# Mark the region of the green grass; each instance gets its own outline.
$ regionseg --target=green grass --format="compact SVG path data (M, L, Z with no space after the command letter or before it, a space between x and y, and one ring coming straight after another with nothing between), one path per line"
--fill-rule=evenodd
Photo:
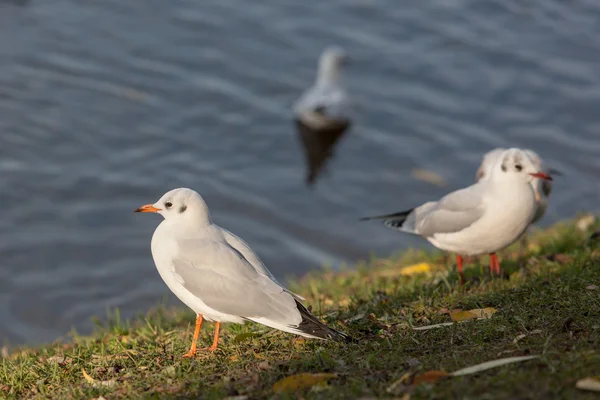
M461 289L450 257L446 264L441 253L407 252L399 256L360 263L352 270L314 272L291 284L290 288L306 297L314 312L330 325L354 336L359 342L351 344L306 340L259 325L223 325L219 351L188 359L180 357L189 349L194 319L192 311L158 309L139 319L124 322L116 315L92 336L72 336L70 340L34 348L16 349L2 360L0 371L0 397L17 398L90 399L101 395L108 399L218 398L246 395L250 398L320 398L327 399L368 398L455 399L597 399L597 394L576 389L575 384L579 379L600 374L600 244L587 242L588 233L579 231L573 223L564 223L533 235L526 253L520 254L517 244L501 254L502 267L509 274L501 279L490 280L487 267L488 258L472 259L466 269L467 285ZM499 358L522 355L540 355L539 359L509 365L467 376L443 379L435 383L412 384L415 376L431 370L451 371ZM272 385L283 378L303 372L337 374L327 384L297 389L293 392L275 393ZM481 308L492 307L498 310L491 319L465 322L437 329L415 331L411 327L452 321L447 310ZM426 262L433 268L430 275L404 276L400 271L409 264ZM214 325L205 322L199 347L210 345ZM95 380L108 382L113 386L107 387L85 381L82 368Z

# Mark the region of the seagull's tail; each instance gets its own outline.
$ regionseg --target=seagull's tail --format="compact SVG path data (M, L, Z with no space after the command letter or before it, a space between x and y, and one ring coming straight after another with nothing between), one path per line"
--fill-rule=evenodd
M382 219L384 220L384 225L389 228L394 229L401 229L408 217L414 209L410 209L408 210L399 212L391 214L368 217L360 218L361 221L367 220Z
M297 328L301 332L305 334L304 336L329 340L333 340L341 342L348 342L353 341L352 337L344 333L328 327L311 314L306 307L296 300L297 308L301 315L302 321Z

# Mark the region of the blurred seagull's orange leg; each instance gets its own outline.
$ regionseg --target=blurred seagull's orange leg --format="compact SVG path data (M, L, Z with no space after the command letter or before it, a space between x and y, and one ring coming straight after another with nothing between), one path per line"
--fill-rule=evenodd
M501 274L501 268L499 260L496 254L495 256L496 272L499 277Z
M500 275L500 265L496 254L492 253L491 255L490 253L490 272L494 275Z
M195 356L197 349L196 350L197 345L197 341L201 328L203 320L203 316L200 314L198 314L196 319L196 323L194 332L193 339L189 352L183 355L183 357L185 357L190 358Z
M459 275L460 281L460 285L463 286L465 282L463 272L463 261L462 256L457 254L456 258L457 262L457 270Z
M220 326L220 322L216 321L218 322L215 322L215 330L213 342L211 346L206 348L200 349L202 350L206 350L211 351L211 352L216 350L218 346L218 342Z

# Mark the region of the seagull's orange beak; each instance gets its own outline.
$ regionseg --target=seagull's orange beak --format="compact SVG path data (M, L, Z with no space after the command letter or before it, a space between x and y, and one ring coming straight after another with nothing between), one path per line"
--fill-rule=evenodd
M151 204L146 204L148 205L144 205L135 210L134 212L151 212L155 213L159 211L161 211L161 209L155 207Z
M551 176L545 173L541 172L537 172L535 173L530 173L531 176L541 179L552 181L553 179Z

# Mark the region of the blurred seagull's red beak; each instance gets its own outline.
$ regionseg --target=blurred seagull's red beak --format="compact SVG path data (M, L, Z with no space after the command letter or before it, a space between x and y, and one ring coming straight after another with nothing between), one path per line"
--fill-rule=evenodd
M551 176L542 172L538 172L534 173L530 173L531 176L541 179L552 181L553 179Z
M151 204L146 204L148 205L144 205L135 210L135 212L153 212L155 213L162 210L160 209L155 207Z

